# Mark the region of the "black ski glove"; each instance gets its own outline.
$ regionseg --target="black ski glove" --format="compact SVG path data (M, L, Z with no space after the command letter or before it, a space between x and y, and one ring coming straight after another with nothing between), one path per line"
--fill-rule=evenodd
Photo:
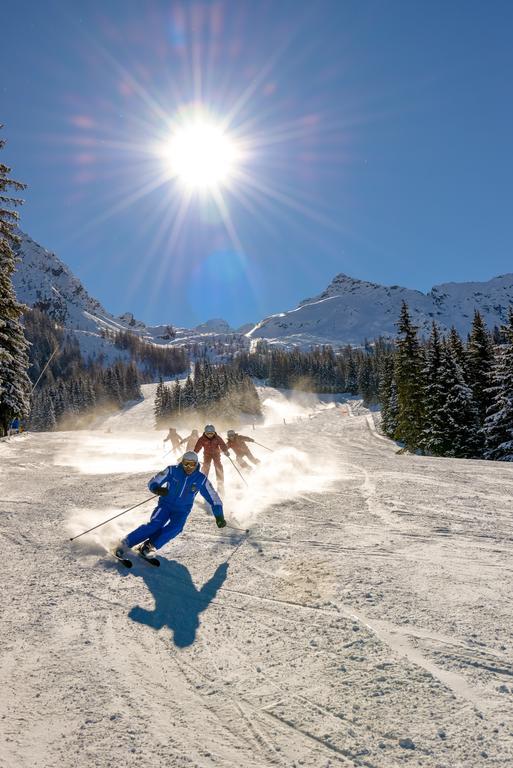
M154 494L160 496L166 496L168 493L168 488L164 486L157 486L153 491Z
M226 522L223 515L216 517L216 524L218 528L223 528L226 526Z

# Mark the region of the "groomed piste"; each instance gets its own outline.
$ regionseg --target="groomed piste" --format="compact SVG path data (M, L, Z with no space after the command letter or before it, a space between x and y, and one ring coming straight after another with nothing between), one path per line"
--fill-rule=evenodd
M107 554L110 544L149 516L151 503L72 543L68 538L144 498L148 479L163 466L161 437L144 418L151 413L154 385L145 385L145 401L115 417L96 431L25 434L1 442L2 662L0 669L0 765L21 768L89 768L115 765L223 768L370 766L388 768L405 765L441 768L513 765L513 510L513 465L396 454L397 446L377 433L372 415L357 402L289 401L274 391L261 390L267 420L249 433L274 452L251 447L262 462L248 474L245 486L229 463L226 467L225 517L235 525L250 529L250 534L216 527L212 514L198 499L183 534L159 551L160 569L137 560L129 571Z

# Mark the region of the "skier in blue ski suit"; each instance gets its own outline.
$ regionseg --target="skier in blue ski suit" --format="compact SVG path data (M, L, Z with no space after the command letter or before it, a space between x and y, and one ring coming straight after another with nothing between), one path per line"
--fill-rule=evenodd
M200 471L197 453L190 451L185 453L179 464L168 467L150 479L148 486L149 490L159 496L159 502L152 514L149 522L140 526L127 535L121 542L116 551L118 553L126 547L131 548L144 542L139 549L140 554L147 557L154 549L158 549L180 534L183 529L198 491L211 507L218 527L222 529L226 524L223 513L222 501L206 476Z

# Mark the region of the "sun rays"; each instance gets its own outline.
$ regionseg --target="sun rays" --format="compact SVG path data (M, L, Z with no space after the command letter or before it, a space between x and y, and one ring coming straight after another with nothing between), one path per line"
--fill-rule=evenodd
M316 180L347 156L347 133L336 132L341 123L340 109L315 96L309 104L295 103L286 92L281 74L301 20L287 29L274 49L255 67L249 52L235 46L229 20L218 7L216 18L197 18L200 6L194 6L195 19L182 8L179 32L165 42L164 29L153 28L152 47L159 57L149 58L149 37L141 37L138 57L128 61L117 54L115 46L102 46L100 37L87 41L89 54L117 93L117 109L124 107L121 122L113 105L107 109L104 101L97 113L74 104L72 144L82 159L77 171L77 203L94 174L103 181L97 214L76 230L76 239L133 209L144 214L137 217L145 237L144 251L132 275L127 300L139 291L149 270L158 278L147 290L149 303L163 278L182 285L192 263L190 255L203 222L202 205L210 210L204 242L211 240L210 252L230 248L238 259L252 280L251 263L258 271L258 254L252 234L258 227L276 242L276 251L282 251L281 238L285 227L292 224L305 238L329 240L321 231L344 231L339 218L309 180ZM232 34L229 49L222 47ZM122 30L110 30L111 34L122 35ZM314 152L322 146L323 158Z

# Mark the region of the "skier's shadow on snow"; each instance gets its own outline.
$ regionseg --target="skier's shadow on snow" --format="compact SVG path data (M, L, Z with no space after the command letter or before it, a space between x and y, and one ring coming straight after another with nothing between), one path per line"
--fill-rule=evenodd
M155 606L152 611L136 606L129 611L129 618L158 630L166 626L172 631L174 645L182 649L194 643L200 623L200 615L213 600L226 579L228 571L228 562L220 563L213 576L198 590L194 584L190 572L184 565L173 560L169 561L163 559L157 572L144 563L139 574L144 580L155 600Z

